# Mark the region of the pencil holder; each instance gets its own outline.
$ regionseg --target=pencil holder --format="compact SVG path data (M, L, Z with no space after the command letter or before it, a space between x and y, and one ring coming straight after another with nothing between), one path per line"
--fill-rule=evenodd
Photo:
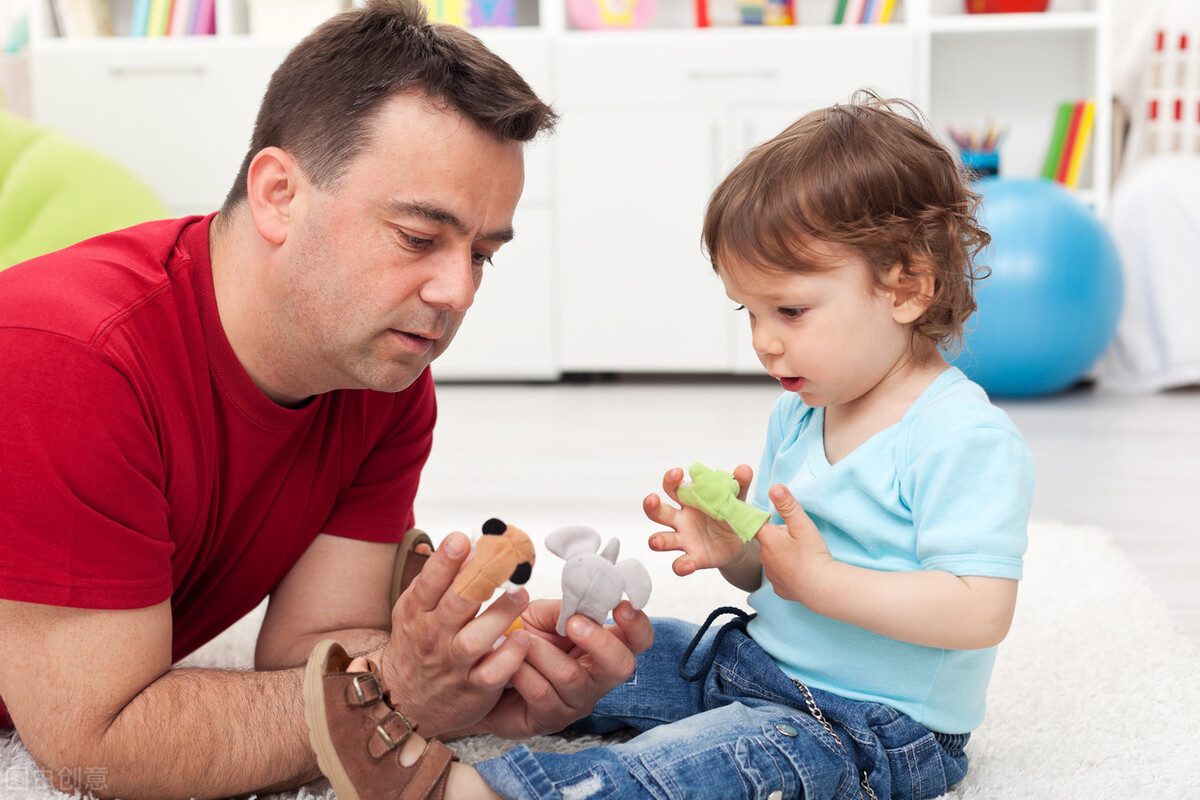
M1038 13L1046 11L1050 0L965 0L966 10L970 13Z
M970 180L974 181L983 178L999 175L999 152L995 150L964 150L959 153L961 163Z

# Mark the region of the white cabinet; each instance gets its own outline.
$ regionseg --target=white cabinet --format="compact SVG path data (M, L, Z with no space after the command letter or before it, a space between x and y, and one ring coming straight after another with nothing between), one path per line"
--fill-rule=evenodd
M229 190L245 154L261 94L285 49L239 41L190 39L143 41L127 47L119 39L92 39L75 42L54 41L32 49L30 65L33 119L56 128L124 164L142 179L176 215L207 213L217 208Z
M1103 214L1110 180L1109 0L1053 0L1047 13L966 15L963 0L902 0L894 25L831 26L836 0L797 0L801 26L691 28L691 0L658 0L658 14L648 30L571 31L562 0L517 0L518 28L475 31L564 114L559 134L528 149L526 187L516 222L518 239L502 250L455 344L436 366L442 380L554 379L565 372L759 372L744 316L733 311L700 248L703 209L714 186L745 152L812 108L845 100L859 87L914 100L926 110L935 128L1001 126L1010 130L1002 154L1002 175L1031 176L1040 172L1059 101L1095 98L1096 118L1080 191ZM296 38L250 31L252 0L217 0L218 35L205 37L62 39L53 35L50 0L36 0L30 63L32 115L120 160L143 178L176 214L206 212L219 206L240 164L268 76ZM713 0L713 18L736 16L736 0ZM132 0L112 0L115 20L129 16Z
M702 252L700 237L705 204L717 183L751 146L771 137L810 109L844 100L856 89L868 85L886 94L912 95L912 39L899 27L852 30L811 29L678 31L566 35L556 51L555 68L563 126L557 138L556 208L559 216L556 261L561 279L558 310L563 371L700 372L760 371L744 337L745 318L737 315ZM831 60L846 65L830 73Z

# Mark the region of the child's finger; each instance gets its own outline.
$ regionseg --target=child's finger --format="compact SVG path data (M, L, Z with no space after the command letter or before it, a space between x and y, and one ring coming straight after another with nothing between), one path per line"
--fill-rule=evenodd
M753 479L753 471L747 464L740 464L734 469L732 474L739 484L739 491L737 496L739 500L745 501L751 483Z
M770 488L769 495L772 503L783 519L784 523L790 528L794 524L808 519L802 508L784 484L776 484Z
M662 485L664 491L674 502L679 503L678 494L678 490L684 480L684 471L680 468L674 468L665 472Z
M648 519L656 523L669 527L674 527L674 518L677 510L665 505L657 494L649 494L643 501L643 510Z

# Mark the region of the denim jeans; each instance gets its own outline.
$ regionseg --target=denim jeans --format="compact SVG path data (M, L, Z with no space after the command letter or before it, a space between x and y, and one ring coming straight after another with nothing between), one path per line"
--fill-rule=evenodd
M591 798L709 800L720 798L860 798L860 777L864 771L877 798L931 798L941 795L965 776L968 762L963 750L970 734L935 734L894 709L878 703L856 702L813 689L813 699L840 739L840 745L810 713L799 689L745 632L745 619L736 619L718 631L708 631L692 654L687 650L699 626L672 619L656 619L654 645L639 656L633 676L599 701L592 714L572 727L584 733L607 733L630 727L643 732L626 742L568 754L536 753L521 745L500 757L475 765L488 784L504 798ZM696 680L685 680L681 659L687 653L689 670L698 666Z

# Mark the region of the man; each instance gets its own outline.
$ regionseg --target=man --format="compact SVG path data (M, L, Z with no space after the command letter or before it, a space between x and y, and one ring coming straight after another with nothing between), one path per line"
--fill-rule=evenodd
M300 666L318 640L331 636L378 662L382 687L430 737L485 731L515 737L562 728L626 678L653 635L646 616L623 608L607 629L575 617L568 642L553 636L558 603L528 604L524 592L500 598L483 612L449 588L470 547L462 533L447 537L393 608L387 603L397 543L413 522L412 503L430 444L436 406L427 365L448 346L474 297L487 261L513 236L512 218L523 184L522 143L553 127L554 115L511 68L461 29L429 24L412 0L380 0L323 24L291 53L271 80L241 174L217 215L155 222L92 240L0 272L0 372L5 398L0 447L0 698L31 754L64 791L75 791L69 777L104 771L102 794L126 798L219 797L294 786L318 776L303 720ZM253 673L170 668L269 596ZM526 625L493 651L493 643L522 613Z

